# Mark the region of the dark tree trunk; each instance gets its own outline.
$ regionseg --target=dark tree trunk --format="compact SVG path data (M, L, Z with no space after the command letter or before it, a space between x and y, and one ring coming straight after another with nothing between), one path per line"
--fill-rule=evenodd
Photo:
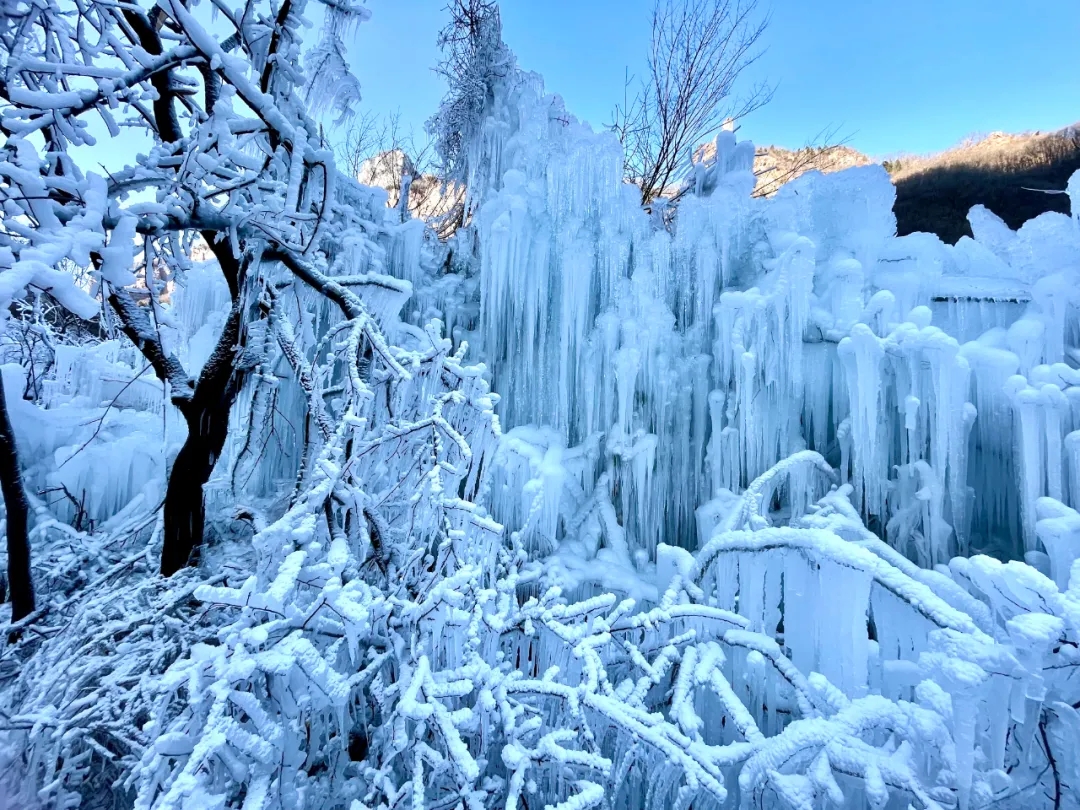
M229 240L219 241L219 232L203 231L203 236L218 262L229 288L234 306L212 355L201 373L190 399L176 398L174 402L184 415L188 428L188 437L177 456L169 476L164 507L163 550L160 570L163 575L170 576L191 563L193 552L202 544L205 519L204 488L227 439L230 409L243 382L244 370L237 368L242 318L239 294L247 261L232 252ZM166 354L159 341L140 328L134 315L124 307L119 297L112 295L109 300L124 326L124 330L152 365L159 379L165 382L184 376L176 358ZM173 102L176 97L171 70L155 73L150 80L158 95L153 104L153 119L162 142L169 143L179 141L183 135ZM160 31L165 14L156 8L149 16L130 7L122 13L146 53L159 54L164 52ZM213 77L206 86L208 112L220 91L219 82ZM279 14L283 23L291 3L287 2ZM274 42L280 33L275 28Z
M188 422L189 435L174 461L169 478L164 505L164 533L160 572L166 577L194 562L193 552L202 544L205 520L205 509L203 487L212 473L216 459L222 450L227 432L229 412L226 408L219 412L209 412L195 423Z
M0 484L6 511L6 523L8 566L8 584L12 609L12 621L17 622L35 611L35 603L30 562L30 552L28 536L28 520L29 506L23 485L15 439L8 411L2 379L0 375Z
M236 358L239 347L241 315L239 307L234 308L227 321L213 353L200 375L192 397L183 409L188 428L188 436L177 456L170 472L164 505L164 529L161 572L164 576L170 576L193 562L193 552L202 544L205 519L204 486L209 479L226 441L231 407L243 382L244 371L236 367Z

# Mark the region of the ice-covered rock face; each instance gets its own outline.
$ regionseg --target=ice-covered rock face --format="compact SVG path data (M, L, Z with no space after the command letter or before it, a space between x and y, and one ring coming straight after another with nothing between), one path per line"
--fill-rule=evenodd
M687 171L687 191L663 225L640 209L633 189L622 183L620 145L571 118L534 76L526 76L496 103L472 162L489 170L469 192L479 207L473 225L479 318L457 336L480 344L507 428L532 424L553 427L566 447L589 446L591 465L544 495L563 515L555 534L583 549L626 543L629 566L663 542L690 548L698 546L696 511L744 486L782 458L804 447L820 451L854 487L856 504L873 529L917 563L928 567L980 549L1016 559L1035 547L1035 500L1049 495L1075 507L1072 451L1061 443L1080 424L1072 378L1039 370L1074 361L1079 322L1073 306L1080 258L1080 226L1067 216L1046 213L1014 233L995 214L977 206L970 216L975 237L950 246L929 234L895 237L894 189L880 165L827 174L807 173L769 199L751 199L750 145L722 132L707 162ZM611 522L596 517L607 502L613 506ZM496 515L517 512L496 498ZM470 319L447 311L447 320L464 325ZM582 532L598 534L600 540L581 543Z

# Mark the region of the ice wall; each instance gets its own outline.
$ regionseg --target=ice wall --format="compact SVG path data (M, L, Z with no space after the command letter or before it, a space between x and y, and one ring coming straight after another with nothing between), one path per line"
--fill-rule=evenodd
M871 529L925 568L982 550L1010 559L1047 548L1037 531L1040 497L1080 507L1080 431L1076 375L1080 338L1074 302L1080 255L1080 228L1072 217L1047 213L1014 232L980 206L971 213L973 234L952 247L925 233L896 238L892 185L880 165L802 176L770 199L751 198L753 146L721 132L711 161L690 165L679 204L642 210L635 187L621 182L622 154L616 139L576 121L533 75L519 74L498 99L473 157L486 167L475 219L455 240L472 246L472 256L456 252L463 298L443 301L458 338L481 344L505 427L550 427L536 453L550 460L554 443L579 458L573 475L552 476L549 463L516 464L493 489L491 508L512 527L527 519L519 500L524 485L544 516L544 548L561 547L563 556L591 557L605 549L630 569L646 570L659 542L694 548L734 494L778 461L806 447L822 453L854 487L854 500ZM441 282L422 276L410 278L421 292Z

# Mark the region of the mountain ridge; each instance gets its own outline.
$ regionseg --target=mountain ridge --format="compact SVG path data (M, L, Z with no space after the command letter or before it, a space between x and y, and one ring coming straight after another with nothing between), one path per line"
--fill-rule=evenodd
M927 155L902 154L879 161L846 145L793 150L778 146L758 147L754 170L759 179L756 194L772 194L783 184L810 170L832 172L859 165L881 164L887 169L898 193L894 209L899 236L919 231L935 233L946 242L954 243L962 236L972 234L966 216L972 205L985 205L1015 230L1032 218L1047 211L1068 212L1068 200L1064 195L1039 192L1063 190L1072 173L1080 169L1080 123L1052 131L1030 131L1022 133L993 132L965 139L951 148Z
M758 178L754 196L771 196L783 185L809 171L834 172L857 166L884 165L896 189L895 212L899 236L919 232L934 233L949 244L972 232L966 215L974 205L982 205L995 213L1013 230L1047 210L1068 213L1068 197L1057 193L1064 189L1072 173L1080 169L1080 123L1057 130L1016 133L996 132L968 138L940 152L923 155L901 154L885 159L877 159L845 144L791 148L774 145L756 146L753 171ZM429 219L445 213L462 197L459 191L447 192L433 175L419 172L400 148L378 153L361 164L358 180L387 190L389 205L397 206L403 173L412 177L409 209L412 214ZM711 142L701 145L696 155L707 160L714 147Z

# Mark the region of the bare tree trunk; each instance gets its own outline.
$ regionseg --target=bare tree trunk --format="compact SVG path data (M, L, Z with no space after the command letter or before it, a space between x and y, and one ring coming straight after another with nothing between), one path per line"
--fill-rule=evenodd
M2 378L0 374L0 484L6 511L6 523L9 588L13 622L20 621L35 610L35 602L30 563L30 552L28 536L28 519L29 507L22 480L14 434L9 415Z
M239 350L241 315L240 306L234 306L213 353L200 376L192 398L183 411L188 427L188 436L177 456L170 472L164 505L164 534L160 572L165 576L170 576L193 562L192 553L202 544L205 521L204 485L208 482L227 439L231 407L242 385L244 372L236 366L236 354Z
M168 483L164 505L164 523L163 544L160 571L163 576L170 576L193 562L192 554L202 544L205 521L205 506L203 488L213 471L216 446L219 453L227 430L228 410L223 413L208 411L204 420L188 423L189 435L174 461ZM200 424L207 429L199 431ZM220 442L214 441L220 433Z

